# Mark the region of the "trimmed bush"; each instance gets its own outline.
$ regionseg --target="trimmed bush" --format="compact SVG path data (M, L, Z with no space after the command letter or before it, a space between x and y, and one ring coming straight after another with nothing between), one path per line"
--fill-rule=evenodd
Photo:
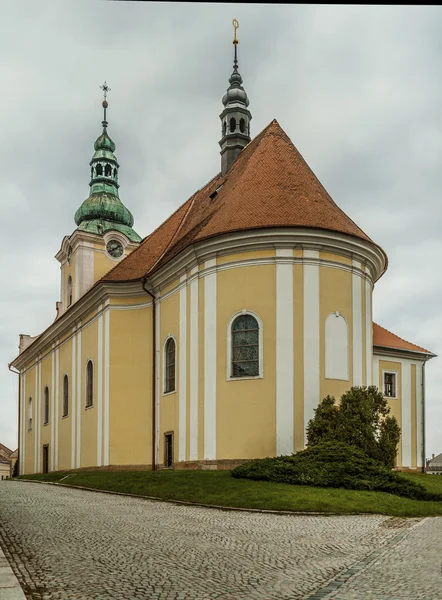
M341 442L325 442L310 447L294 455L252 460L233 469L231 473L233 477L282 483L294 485L304 485L370 491L382 491L417 500L442 501L442 495L428 492L420 483L411 481L402 477L397 473L392 471L380 463L368 457L362 450Z

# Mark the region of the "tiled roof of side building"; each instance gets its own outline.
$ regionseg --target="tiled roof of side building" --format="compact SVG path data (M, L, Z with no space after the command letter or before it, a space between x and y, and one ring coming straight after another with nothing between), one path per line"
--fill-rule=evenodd
M375 244L334 202L275 119L242 151L234 164L224 177L220 173L185 203L132 253L103 277L103 281L125 281L141 278L152 273L193 243L229 232L272 227L299 227L316 228L344 233ZM220 191L211 199L216 190Z
M409 342L401 338L388 330L373 322L373 346L376 346L401 350L411 351L428 354L430 355L435 356L432 352L424 348Z

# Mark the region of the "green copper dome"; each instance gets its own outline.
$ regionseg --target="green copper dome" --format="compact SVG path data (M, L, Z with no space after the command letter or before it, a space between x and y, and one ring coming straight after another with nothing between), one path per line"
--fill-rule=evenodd
M102 123L103 127L102 133L95 142L94 146L95 152L90 163L91 170L90 195L82 204L75 214L75 222L80 230L100 235L111 230L121 231L131 242L140 242L141 238L132 228L134 221L133 216L119 198L119 189L118 176L119 165L115 154L115 144L109 136L107 132L106 110L107 102L102 104L105 109L105 119Z

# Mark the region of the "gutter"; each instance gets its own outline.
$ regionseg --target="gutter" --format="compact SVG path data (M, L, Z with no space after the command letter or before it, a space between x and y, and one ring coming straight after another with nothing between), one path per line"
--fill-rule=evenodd
M152 299L152 471L157 470L156 459L156 306L155 297L145 286L147 280L147 276L140 281L144 290Z
M21 450L20 441L20 425L21 417L20 386L20 377L18 380L18 458L17 456L18 466L17 471L20 476L20 454ZM16 375L20 376L20 372L11 368L11 363L9 363L8 366L9 371L16 374ZM11 479L12 477L12 472L11 474Z
M425 473L426 469L426 442L425 411L425 365L428 358L422 363L422 473Z

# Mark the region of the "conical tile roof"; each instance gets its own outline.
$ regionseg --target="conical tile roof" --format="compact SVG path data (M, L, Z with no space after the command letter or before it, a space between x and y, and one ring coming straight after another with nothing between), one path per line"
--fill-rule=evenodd
M240 153L239 157L224 177L220 173L185 203L132 253L102 279L111 281L138 279L152 273L190 245L204 239L235 231L274 227L304 227L328 230L354 236L370 243L375 244L334 202L275 119Z

